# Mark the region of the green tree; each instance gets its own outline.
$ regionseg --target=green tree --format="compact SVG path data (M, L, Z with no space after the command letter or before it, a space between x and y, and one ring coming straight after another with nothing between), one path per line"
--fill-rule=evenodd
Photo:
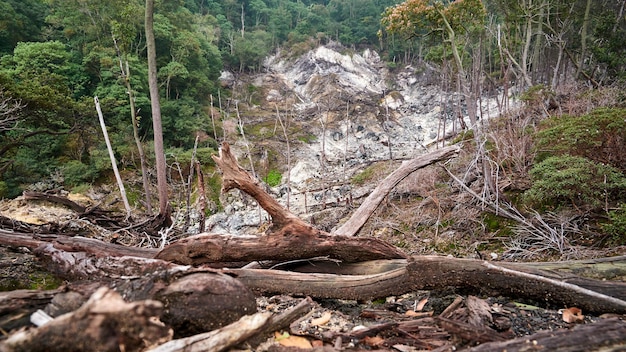
M18 42L24 42L37 41L41 39L42 28L44 24L44 20L48 10L43 1L39 0L0 0L0 54L11 53Z

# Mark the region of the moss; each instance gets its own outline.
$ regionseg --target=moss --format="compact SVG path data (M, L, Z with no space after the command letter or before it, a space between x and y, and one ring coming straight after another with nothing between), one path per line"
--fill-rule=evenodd
M264 178L264 182L266 182L270 187L274 187L279 185L280 184L282 179L282 175L279 171L275 169L271 169L270 171L269 169L268 175Z
M369 182L385 168L384 163L376 163L369 166L359 173L353 176L351 179L352 184L357 185L363 185L368 182Z
M497 234L500 236L506 237L513 236L513 232L511 228L511 221L498 216L492 213L484 213L482 218L482 222L485 227L487 233Z

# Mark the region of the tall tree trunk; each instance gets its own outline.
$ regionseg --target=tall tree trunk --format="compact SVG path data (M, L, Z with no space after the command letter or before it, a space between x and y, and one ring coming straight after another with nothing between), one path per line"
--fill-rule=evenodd
M172 223L168 199L166 172L166 165L163 142L163 137L157 77L156 51L153 25L154 9L154 0L146 0L145 27L148 62L149 88L150 93L153 123L154 144L157 173L157 183L159 199L159 215L162 219L165 226L169 226Z
M127 90L131 112L131 120L133 128L133 134L137 147L140 160L142 175L142 180L145 194L146 210L148 214L152 214L151 195L150 187L148 179L147 166L145 154L141 141L139 137L138 126L137 113L134 94L130 82L130 72L127 57L124 61L115 37L112 38L115 46L118 57L121 73L123 79Z
M581 29L581 52L578 66L575 78L578 78L582 71L584 67L587 45L588 30L590 17L591 0L587 0L585 12L584 16L583 25Z

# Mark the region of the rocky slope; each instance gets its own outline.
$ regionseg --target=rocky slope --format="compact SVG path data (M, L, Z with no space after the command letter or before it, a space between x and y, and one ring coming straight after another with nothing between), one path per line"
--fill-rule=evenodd
M420 67L407 66L390 72L375 51L352 52L338 45L331 44L314 49L299 58L283 57L280 53L266 59L264 73L249 77L236 77L225 72L222 82L232 88L246 136L245 140L233 130L226 137L240 154L239 161L250 169L249 160L253 160L253 166L260 178L265 178L272 168L283 175L281 185L272 189L275 196L295 213L313 221L328 230L350 211L349 207L358 205L358 199L368 194L375 185L371 182L354 182L353 177L372 165L385 161L409 159L437 146L437 141L460 130L459 117L465 110L459 95L443 91L439 71L425 64ZM214 216L209 221L209 227L215 232L238 233L252 230L266 219L252 204L246 204L237 194L224 198L225 212ZM497 105L495 99L484 98L481 109L483 119L497 115ZM231 112L231 125L240 123ZM223 125L229 126L228 118ZM248 159L248 149L252 155Z

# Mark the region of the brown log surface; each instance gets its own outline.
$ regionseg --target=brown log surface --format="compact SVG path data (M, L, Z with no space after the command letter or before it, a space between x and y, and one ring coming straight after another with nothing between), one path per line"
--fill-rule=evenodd
M538 332L532 335L500 342L493 342L487 343L465 350L468 352L480 352L503 351L511 352L526 351L557 351L580 352L607 351L622 351L626 350L626 321L615 319L605 319L592 324L579 325L569 330L563 329L556 331L544 331Z

